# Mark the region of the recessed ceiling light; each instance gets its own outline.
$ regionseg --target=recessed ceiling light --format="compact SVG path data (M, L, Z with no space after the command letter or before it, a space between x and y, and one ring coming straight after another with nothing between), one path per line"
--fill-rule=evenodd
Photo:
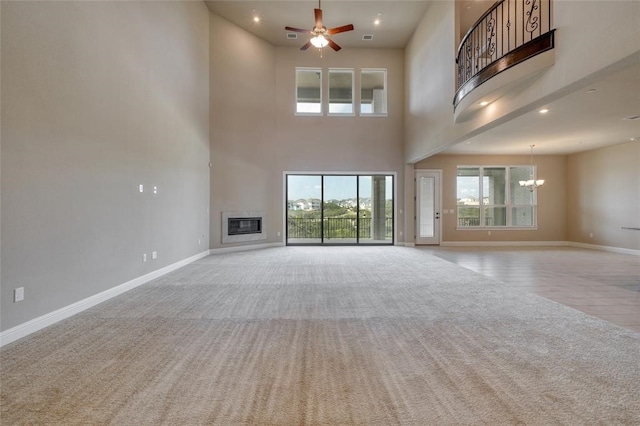
M596 89L594 88L592 88L588 90L587 89L586 93L589 94L596 92Z
M254 16L253 21L257 23L260 22L260 18L258 16Z
M549 109L545 109L547 108L543 109L540 109L538 112L542 114L547 114L545 113L549 112Z
M623 119L627 120L640 120L640 115L633 115L635 116L630 116Z
M630 141L639 141L640 139L640 137L632 137L631 136Z
M490 103L487 101L482 101L478 104L481 106L486 106Z
M374 22L374 25L379 25L381 21L380 20L378 17Z

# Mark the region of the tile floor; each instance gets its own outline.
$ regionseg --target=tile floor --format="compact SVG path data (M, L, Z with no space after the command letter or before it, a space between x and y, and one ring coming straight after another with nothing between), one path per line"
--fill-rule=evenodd
M469 269L508 283L516 288L539 295L640 333L640 256L614 253L596 250L566 247L502 247L498 248L476 247L449 247L419 246L420 249Z

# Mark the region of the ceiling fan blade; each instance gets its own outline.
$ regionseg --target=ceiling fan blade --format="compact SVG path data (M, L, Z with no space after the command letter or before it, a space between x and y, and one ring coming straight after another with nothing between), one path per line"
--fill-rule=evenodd
M327 38L328 44L334 51L338 51L341 50L341 47L332 40Z
M309 30L296 28L287 26L285 29L287 31L303 33L309 34L312 32Z
M327 34L329 34L330 35L348 31L354 30L354 26L352 24L348 24L343 26L334 28L327 30Z
M303 50L303 51L308 49L312 45L310 41L306 43L299 49L302 50Z
M323 28L322 17L322 10L320 9L314 9L315 23L315 27L313 27L317 29L321 29Z

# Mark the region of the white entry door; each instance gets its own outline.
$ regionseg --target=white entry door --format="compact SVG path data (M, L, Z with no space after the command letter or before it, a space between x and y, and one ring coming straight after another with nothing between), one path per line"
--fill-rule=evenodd
M440 192L441 170L416 170L415 182L416 194L416 233L415 244L421 244L440 245Z

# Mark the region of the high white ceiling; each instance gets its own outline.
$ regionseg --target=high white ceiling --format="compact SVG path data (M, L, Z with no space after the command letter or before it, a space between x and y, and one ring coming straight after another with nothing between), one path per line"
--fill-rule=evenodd
M628 142L632 138L640 138L640 120L628 120L624 118L640 115L640 54L626 69L613 71L600 79L544 106L550 111L545 114L532 111L450 148L444 152L455 154L528 154L533 143L535 154L568 154ZM352 23L355 31L338 34L333 37L334 41L344 48L339 54L348 54L348 48L404 48L427 9L429 1L418 0L364 1L321 0L325 27L330 28ZM211 11L276 46L301 47L307 40L304 34L298 34L298 40L288 40L285 25L310 30L314 24L313 9L318 7L318 1L309 0L272 1L268 0L207 0L206 4ZM462 27L469 26L492 4L494 0L460 0ZM373 40L362 41L363 34L373 34ZM376 19L381 20L379 25L373 24ZM461 33L467 32L465 28L460 28ZM254 17L260 18L259 22L254 22Z
M429 1L418 0L366 1L360 0L352 1L322 0L323 23L328 29L348 24L354 24L355 30L334 35L332 39L343 48L404 48L425 12ZM236 0L207 0L206 4L211 11L276 46L300 47L308 41L304 34L298 34L298 40L288 40L285 26L311 30L314 26L314 8L318 8L318 0L297 0L279 1L257 0L252 1ZM369 41L362 41L363 34L373 34L373 39ZM381 21L379 25L374 24L377 18ZM254 17L258 17L261 21L255 22Z

